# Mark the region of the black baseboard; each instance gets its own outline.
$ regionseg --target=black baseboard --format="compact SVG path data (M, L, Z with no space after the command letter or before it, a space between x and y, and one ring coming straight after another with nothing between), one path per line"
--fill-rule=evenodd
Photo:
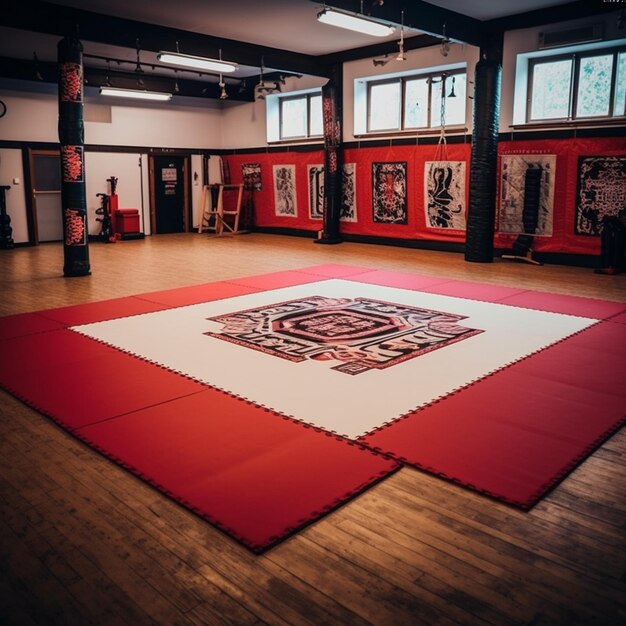
M312 231L303 229L299 229L280 227L260 227L254 226L251 231L266 234L271 234L293 236L313 239L317 239L317 231Z
M129 240L144 239L146 235L142 232L136 232L134 233L124 233L120 235L120 239L123 240Z
M387 238L374 236L342 234L343 240L357 243L361 243L399 247L428 250L461 253L465 252L465 244L454 242L444 242L428 240L418 240L394 238Z

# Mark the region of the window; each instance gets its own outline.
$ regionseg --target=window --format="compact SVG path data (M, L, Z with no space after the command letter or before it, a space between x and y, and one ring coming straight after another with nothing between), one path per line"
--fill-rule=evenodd
M383 80L367 80L367 132L379 132L438 128L444 125L464 125L466 112L466 71L454 71L396 77Z
M527 113L527 121L568 120L620 117L626 115L626 49L596 50L553 57L535 59L530 62L529 83L529 105Z
M284 140L299 139L322 136L322 95L318 92L292 96L284 96L279 98L280 139Z

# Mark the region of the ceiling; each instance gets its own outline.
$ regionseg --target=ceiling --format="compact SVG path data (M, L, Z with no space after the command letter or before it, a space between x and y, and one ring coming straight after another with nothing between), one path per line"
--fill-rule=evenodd
M161 49L175 50L177 43L181 52L216 57L220 54L240 64L239 71L225 79L231 99L252 100L261 70L271 79L304 74L327 76L332 63L397 51L400 24L404 25L407 49L437 44L443 37L479 45L488 30L502 30L560 21L573 17L583 17L607 10L607 3L564 0L410 0L327 0L326 5L370 14L375 19L397 25L396 34L386 38L373 38L319 23L315 18L325 3L307 0L153 0L138 2L123 0L56 0L52 3L38 0L4 0L8 4L0 14L0 78L56 81L56 43L73 24L77 24L85 55L85 74L90 85L100 85L112 80L122 86L134 85L140 79L147 88L163 89L157 82L167 79L170 91L174 84L185 95L218 98L218 77L160 67L155 53Z
M152 0L140 2L130 2L126 0L54 0L56 4L64 5L108 15L246 42L312 55L322 55L372 44L371 37L317 23L316 18L324 3L307 0ZM427 0L430 4L464 14L482 21L567 3L572 0ZM373 15L377 14L371 0L364 3L364 12L370 7ZM351 2L354 11L360 11L360 1Z

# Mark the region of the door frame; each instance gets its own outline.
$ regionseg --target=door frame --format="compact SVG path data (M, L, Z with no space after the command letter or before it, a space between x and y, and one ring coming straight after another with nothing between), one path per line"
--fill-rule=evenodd
M27 218L27 222L29 238L29 243L33 245L40 245L39 239L36 196L34 183L35 179L35 172L34 159L38 156L47 156L51 157L55 156L60 159L60 149L42 149L27 147L24 161L25 160L27 164L27 170L25 173L25 182L28 186L28 193L26 197ZM57 191L41 191L38 193L50 193L61 194L61 190ZM62 215L58 217L62 222Z
M154 161L155 157L166 157L183 158L183 232L189 232L192 221L190 197L191 181L191 156L185 152L185 154L172 152L154 152L148 155L149 161L149 181L150 203L150 222L152 234L160 234L157 227L156 210L155 177L155 165Z

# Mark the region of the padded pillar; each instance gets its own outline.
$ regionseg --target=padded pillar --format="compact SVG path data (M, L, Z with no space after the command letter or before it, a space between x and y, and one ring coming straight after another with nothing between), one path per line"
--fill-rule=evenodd
M341 127L342 77L342 68L339 64L334 66L332 78L322 89L322 103L324 144L324 207L323 230L316 243L331 244L341 243L342 239L339 232L339 225L342 189L343 163L342 131Z
M85 183L83 104L83 77L82 44L75 35L61 40L58 45L59 83L59 123L58 128L61 156L62 184L61 189L64 248L64 266L63 271L65 276L82 276L90 274Z
M500 45L481 50L481 59L476 66L475 75L474 109L470 179L469 207L467 223L465 260L473 262L493 262L496 201L497 152L498 142L501 82L501 65L502 53Z

